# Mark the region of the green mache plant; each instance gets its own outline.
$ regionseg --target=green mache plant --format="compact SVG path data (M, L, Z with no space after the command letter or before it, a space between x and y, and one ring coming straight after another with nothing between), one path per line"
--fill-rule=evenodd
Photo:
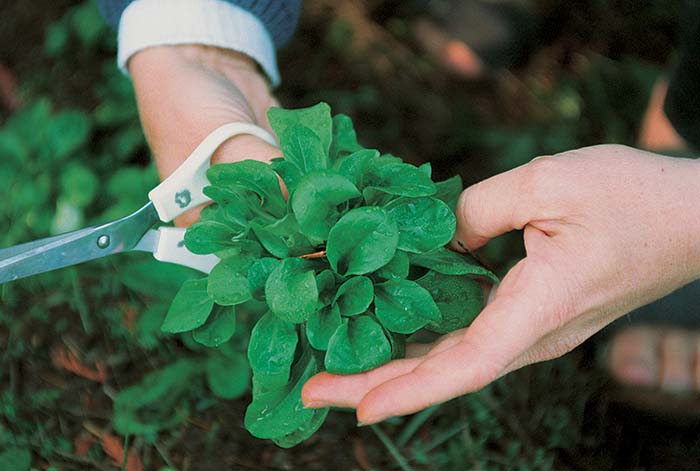
M304 382L321 371L346 375L370 370L404 354L406 337L422 329L444 334L468 325L483 307L484 297L475 276L498 282L494 275L470 258L444 248L454 235L456 226L454 209L463 184L458 176L439 183L432 182L430 164L415 167L396 157L359 146L350 118L341 114L332 117L329 105L323 103L297 110L270 109L268 118L280 142L283 158L274 159L270 165L252 160L212 166L207 173L211 184L204 192L215 202L202 211L201 220L186 231L185 244L195 254L216 254L221 260L207 277L185 282L168 311L161 330L174 333L192 331L194 339L212 348L229 341L235 330L237 312L261 313L250 334L247 357L252 371L252 402L246 411L245 426L255 437L271 439L281 447L291 447L312 435L322 424L329 409L304 409L300 395ZM277 176L283 179L289 198L285 198Z

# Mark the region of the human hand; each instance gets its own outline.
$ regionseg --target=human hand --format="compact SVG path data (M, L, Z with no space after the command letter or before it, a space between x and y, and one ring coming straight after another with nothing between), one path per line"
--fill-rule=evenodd
M271 131L266 116L267 110L277 104L265 79L252 59L237 52L208 46L194 45L149 47L134 55L127 64L134 84L142 125L156 162L161 180L171 174L206 136L221 125L232 122L250 122ZM231 162L250 158L266 161L281 155L279 150L254 136L240 135L229 140L219 148L212 158L212 163ZM194 209L176 220L176 225L187 226L198 219L199 213Z
M544 157L466 189L460 198L456 242L471 250L484 246L491 238L514 229L523 229L527 256L507 273L491 301L469 327L449 334L430 347L415 348L413 357L393 361L369 372L347 376L320 373L307 382L301 394L306 407L340 406L357 408L358 423L371 424L392 416L404 415L481 388L500 377L523 366L563 355L618 317L700 277L700 161L665 157L621 146L605 145L571 151L552 157Z

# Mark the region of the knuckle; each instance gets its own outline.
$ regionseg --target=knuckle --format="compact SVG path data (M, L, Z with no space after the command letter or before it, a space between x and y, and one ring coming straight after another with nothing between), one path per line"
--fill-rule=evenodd
M521 193L526 196L530 203L539 204L543 204L547 202L551 196L553 190L561 177L561 164L555 157L543 157L535 160L526 165L524 177L522 181Z
M462 226L472 235L478 236L482 235L483 231L479 226L479 222L485 220L482 216L487 207L482 189L483 187L479 182L463 191L460 197L458 205L459 209L458 211Z

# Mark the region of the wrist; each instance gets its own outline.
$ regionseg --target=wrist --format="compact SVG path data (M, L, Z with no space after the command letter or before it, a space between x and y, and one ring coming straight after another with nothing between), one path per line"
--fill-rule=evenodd
M257 64L252 58L240 52L204 45L186 44L188 45L160 46L150 47L133 54L127 66L136 88L143 83L148 83L147 78L153 76L155 71L167 71L186 66L193 67L200 67L209 71L225 76L230 79L243 76L265 82L265 78Z

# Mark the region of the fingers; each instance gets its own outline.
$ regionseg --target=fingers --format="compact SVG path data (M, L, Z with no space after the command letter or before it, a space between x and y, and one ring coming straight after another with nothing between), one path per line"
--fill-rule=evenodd
M491 304L487 306L458 342L435 354L430 354L413 369L406 373L379 384L368 392L357 405L358 421L366 424L375 423L388 417L408 414L482 388L505 373L508 367L550 330L548 324L544 322L547 288L540 283L524 287L518 286L520 281L506 278L502 286L505 290L497 294ZM520 268L518 272L529 276L528 270Z
M515 229L521 229L529 222L536 218L536 207L531 197L533 188L536 184L534 174L546 159L540 159L483 181L464 190L460 198L457 209L457 229L453 247L469 250L474 250L484 245L492 238Z
M363 373L352 375L336 375L324 372L316 375L306 382L302 390L302 400L306 408L314 408L331 406L342 407L355 407L362 397L370 390L380 384L392 378L408 373L420 363L420 358L395 360L373 370Z
M315 408L332 406L341 407L356 407L362 398L372 389L382 383L410 372L426 358L439 353L459 343L465 332L464 328L441 337L437 342L428 344L413 343L407 345L407 358L392 361L376 369L363 373L352 375L335 375L328 373L321 373L315 376L305 384L302 393L302 399L306 407Z

